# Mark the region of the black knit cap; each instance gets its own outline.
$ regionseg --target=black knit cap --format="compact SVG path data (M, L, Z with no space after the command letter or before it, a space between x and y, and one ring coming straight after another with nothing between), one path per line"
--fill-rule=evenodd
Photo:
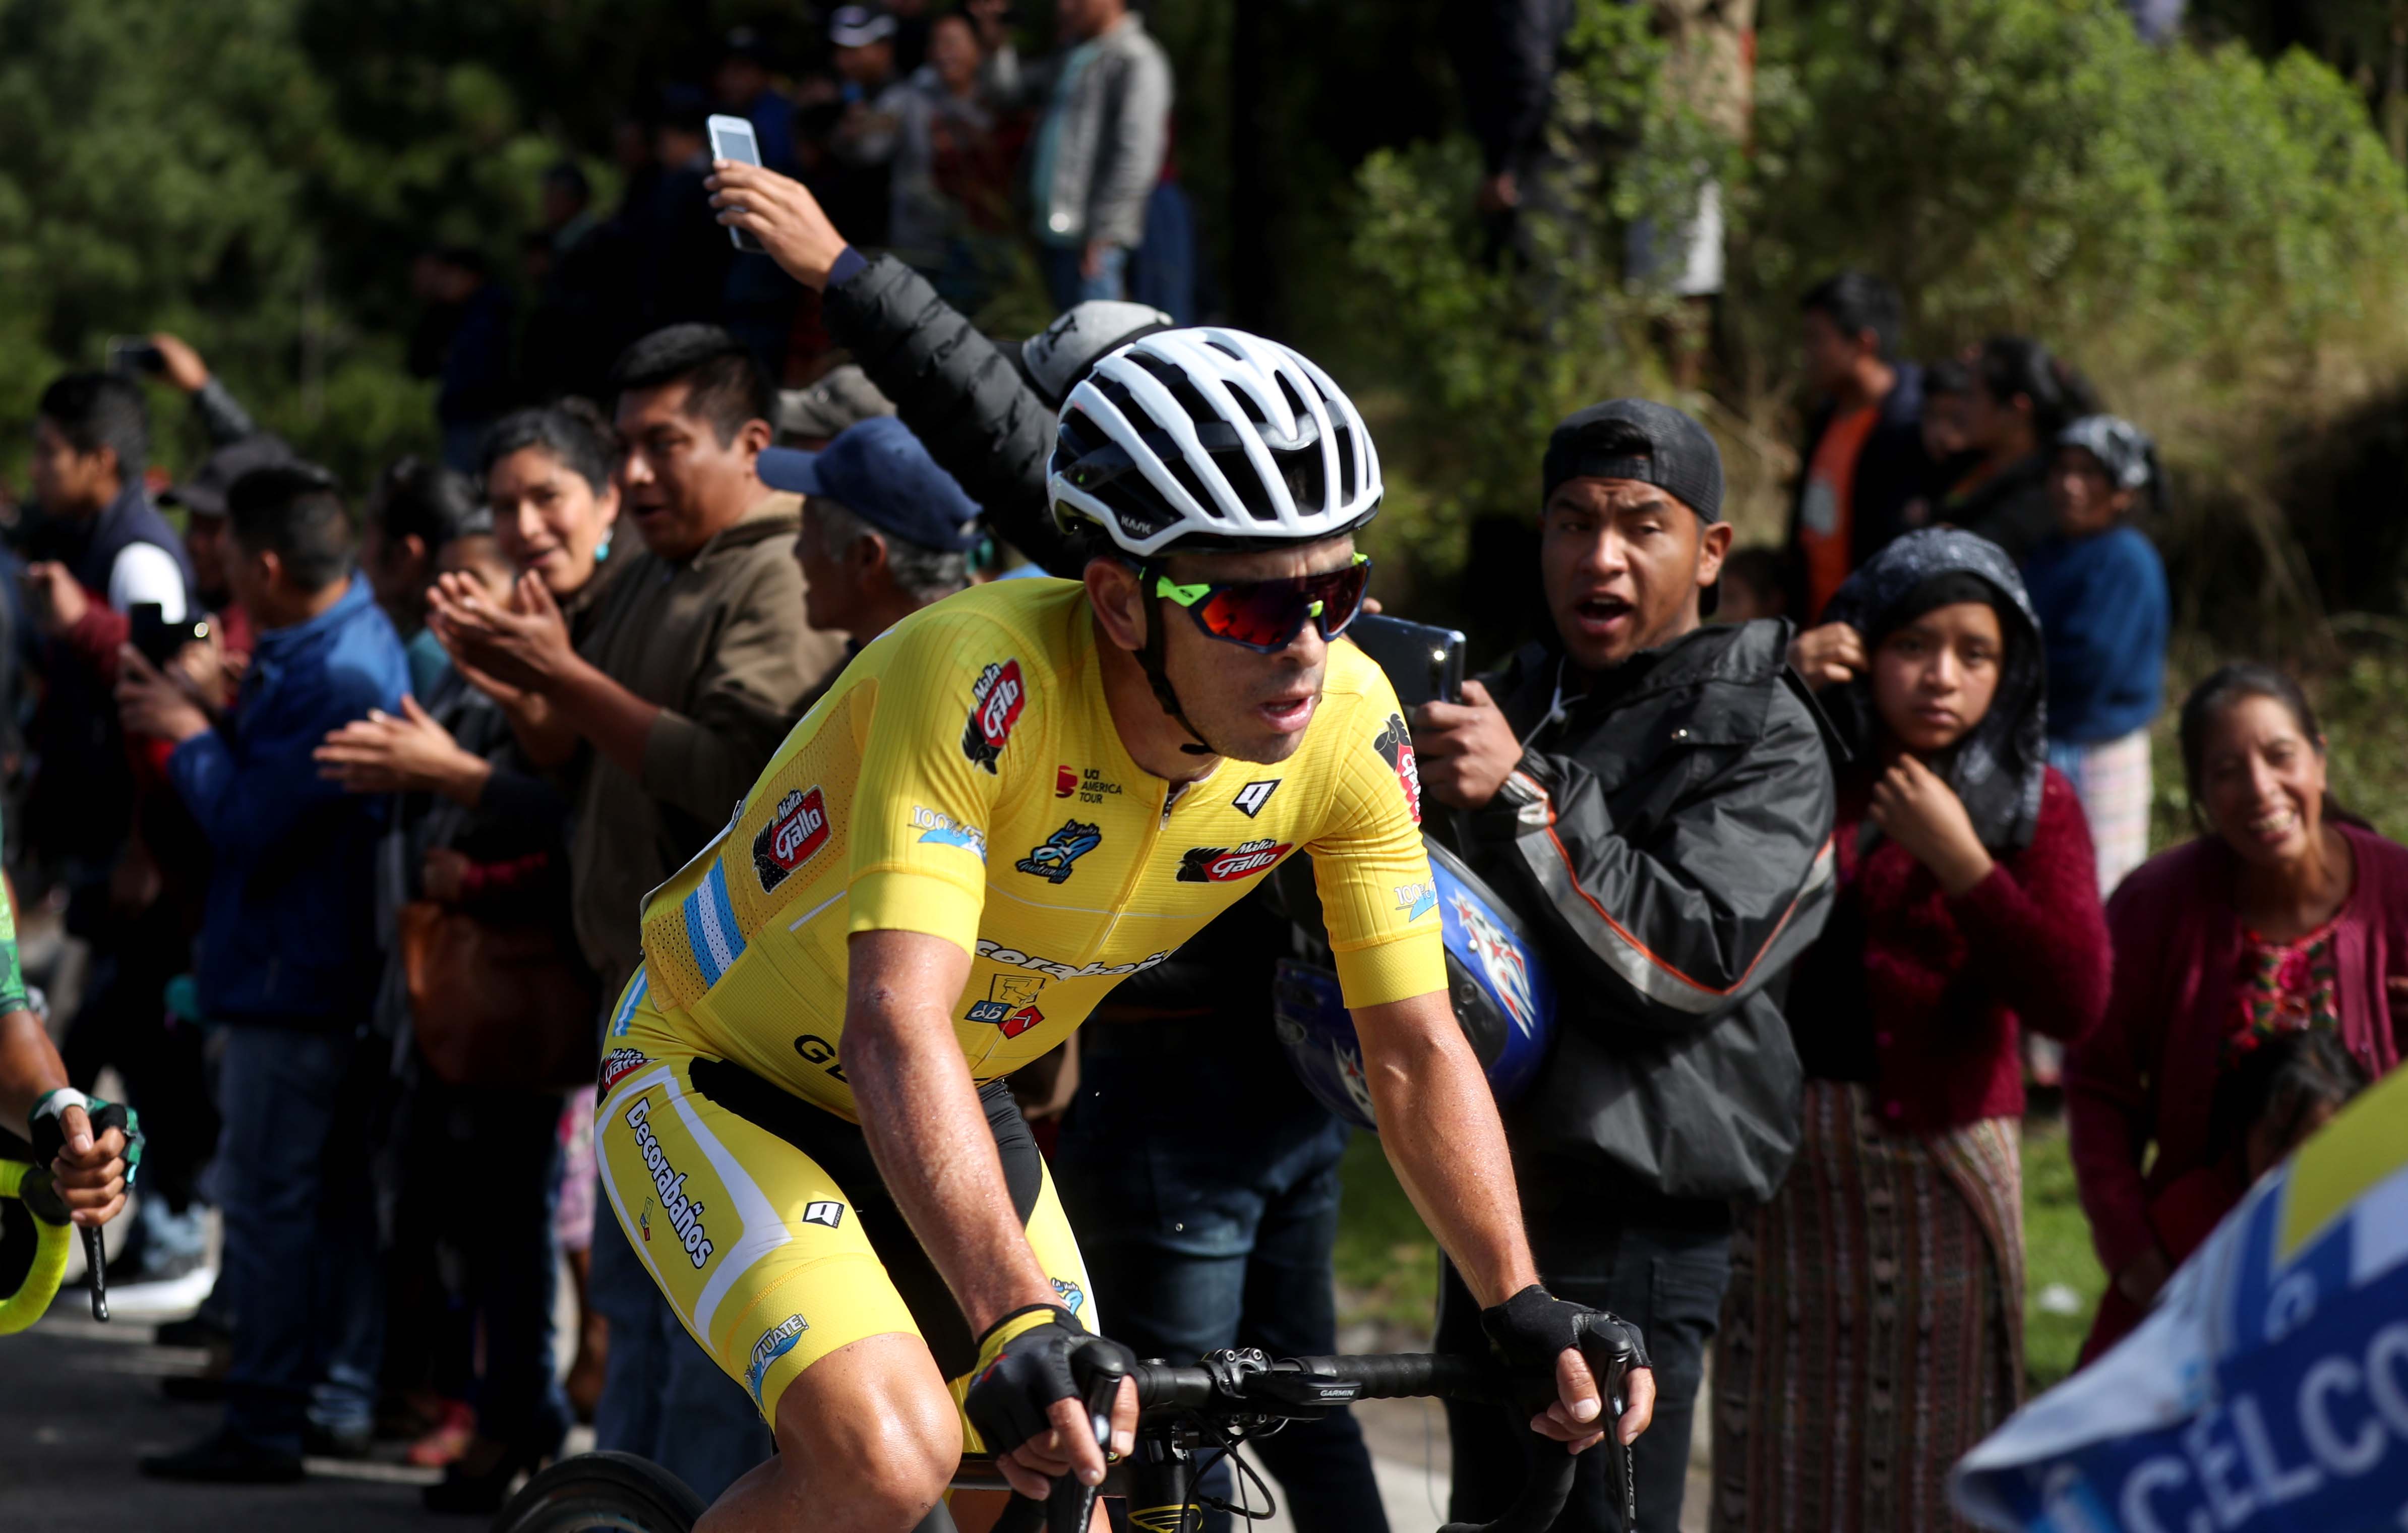
M1542 507L1563 482L1577 478L1623 479L1655 485L1685 505L1705 523L1719 522L1725 476L1718 446L1703 426L1682 411L1643 399L1620 399L1591 406L1565 419L1552 432L1542 463Z

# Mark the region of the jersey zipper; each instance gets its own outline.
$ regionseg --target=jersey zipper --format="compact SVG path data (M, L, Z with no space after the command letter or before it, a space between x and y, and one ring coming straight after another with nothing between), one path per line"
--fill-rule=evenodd
M1129 870L1111 908L1113 912L1099 936L1095 952L1087 955L1084 961L1093 962L1116 936L1119 924L1134 901L1139 886L1168 824L1175 803L1170 783L1158 779L1149 779L1158 784L1159 801L1152 816L1137 856L1130 861Z

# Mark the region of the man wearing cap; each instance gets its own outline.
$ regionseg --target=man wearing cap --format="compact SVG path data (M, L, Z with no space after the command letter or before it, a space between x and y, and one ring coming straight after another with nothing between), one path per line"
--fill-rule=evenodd
M816 454L774 447L762 452L757 465L764 484L807 496L794 553L805 575L805 620L812 629L846 633L855 650L907 615L968 586L968 553L982 538L978 509L899 419L880 415L846 428Z
M858 365L850 363L835 367L810 385L779 391L775 421L776 446L811 451L822 450L847 428L872 418L896 415L896 407Z
M1818 710L1784 661L1790 627L1781 619L1703 627L1732 532L1720 519L1725 481L1717 445L1689 416L1644 400L1614 400L1579 411L1557 425L1543 454L1541 564L1555 640L1526 647L1498 675L1466 683L1461 706L1434 702L1416 711L1413 733L1425 791L1456 810L1454 828L1468 856L1540 939L1562 998L1556 1051L1538 1084L1505 1115L1539 1268L1552 1293L1627 1315L1647 1334L1660 1382L1656 1429L1636 1445L1638 1526L1653 1532L1677 1527L1700 1368L1727 1281L1734 1200L1763 1200L1779 1183L1797 1142L1800 1073L1781 1012L1790 965L1822 927L1831 897L1834 784ZM1455 1518L1483 1521L1500 1512L1517 1489L1522 1466L1501 1414L1452 1405ZM1622 1528L1604 1455L1590 1455L1558 1531ZM1479 1346L1478 1309L1451 1269L1442 1281L1440 1350Z

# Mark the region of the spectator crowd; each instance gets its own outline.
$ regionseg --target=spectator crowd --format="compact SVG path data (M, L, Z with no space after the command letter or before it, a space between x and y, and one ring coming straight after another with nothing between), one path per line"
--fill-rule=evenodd
M1169 67L1124 0L1060 0L1061 52L1019 58L995 3L834 9L824 72L790 85L763 36L732 34L707 91L670 88L620 136L621 203L606 213L573 164L549 172L518 297L471 251L421 254L419 365L439 380L440 451L347 487L260 427L192 347L160 335L138 363L186 396L209 451L178 476L154 467L145 390L122 373L69 373L38 399L30 505L7 551L14 898L55 915L93 959L62 1036L76 1084L116 1071L150 1135L124 1279L207 1283L199 1315L168 1330L213 1360L169 1393L224 1403L217 1430L142 1469L180 1480L266 1483L398 1437L437 1511L488 1512L581 1420L713 1497L771 1451L754 1403L685 1335L612 1219L597 1219L590 1124L605 1007L643 962L634 912L720 828L793 726L864 643L983 578L1081 574L1044 506L1055 408L1098 357L1193 316L1193 236L1168 159ZM2408 855L2332 800L2315 710L2294 678L2256 663L2216 669L2179 707L2179 770L2196 835L2147 857L2171 609L2151 525L2170 493L2151 441L2045 345L2018 336L1917 364L1893 288L1848 271L1801 299L1808 427L1784 543L1734 550L1714 439L1668 406L1608 400L1569 417L1533 455L1550 637L1412 718L1430 830L1538 936L1562 996L1553 1054L1506 1119L1539 1266L1551 1289L1641 1324L1660 1381L1655 1429L1638 1445L1640 1526L1677 1526L1694 1416L1710 1421L1716 1527L1921 1528L1947 1524L1946 1470L2024 1397L2021 1125L2029 1082L2060 1096L2108 1291L2086 1356L2114 1343L2257 1176L2399 1058ZM1288 1076L1270 1017L1285 916L1252 898L1108 1002L1076 1047L1013 1079L1089 1253L1099 1307L1140 1354L1335 1352L1331 1266L1343 1127ZM1362 1435L1342 1411L1260 1444L1307 1530L1383 1528ZM1501 1418L1453 1411L1455 1515L1493 1516L1523 1471ZM972 323L1025 238L1061 317L1025 342L997 343ZM714 108L752 123L764 171L715 165L703 122ZM1435 1325L1444 1346L1480 1347L1479 1309L1450 1271ZM1596 1454L1564 1529L1621 1526ZM576 1335L554 1337L556 1273L575 1287ZM1510 208L1516 165L1500 149L1485 196ZM723 222L743 212L768 253L738 253Z
M705 181L717 152L708 123L717 115L749 124L761 165L807 185L836 223L864 248L889 251L961 312L977 315L1029 264L1057 308L1083 299L1137 299L1189 323L1197 310L1195 221L1170 147L1173 86L1168 60L1126 0L1058 0L1053 56L1025 59L1014 46L1005 0L973 0L956 10L908 1L831 7L819 36L739 28L724 36L707 80L664 79L617 123L610 152L619 188L615 206L600 206L586 167L564 159L541 177L538 225L521 241L516 274L495 271L489 254L465 246L426 249L410 274L421 314L409 351L412 370L436 381L445 466L470 474L482 433L513 407L566 396L598 397L612 361L637 337L674 322L716 322L738 337L776 384L814 385L845 356L815 294L757 254L741 253L711 219Z

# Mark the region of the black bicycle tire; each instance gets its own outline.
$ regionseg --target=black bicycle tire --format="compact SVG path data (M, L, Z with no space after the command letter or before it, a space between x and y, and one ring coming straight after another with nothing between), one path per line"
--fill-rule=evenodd
M534 1476L495 1517L491 1533L688 1533L708 1509L703 1499L671 1471L640 1456L618 1452L595 1452L565 1458Z

